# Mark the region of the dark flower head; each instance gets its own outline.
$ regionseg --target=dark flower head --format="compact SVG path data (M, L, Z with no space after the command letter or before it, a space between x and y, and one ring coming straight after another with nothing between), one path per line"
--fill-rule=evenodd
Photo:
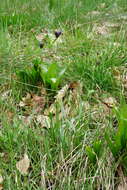
M39 47L41 48L45 47L44 46L43 42L39 42Z
M55 33L54 33L57 39L62 33L61 31L55 31Z

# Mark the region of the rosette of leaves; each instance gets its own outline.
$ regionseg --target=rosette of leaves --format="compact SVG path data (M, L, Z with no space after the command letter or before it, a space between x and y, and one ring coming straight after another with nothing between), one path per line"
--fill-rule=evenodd
M43 82L45 86L53 90L57 90L62 80L63 76L65 72L65 69L61 69L58 65L57 63L53 63L49 64L43 63L40 59L39 61L38 59L33 61L32 66L27 68L27 67L23 70L17 72L18 77L19 77L22 82L28 84L37 85L38 82L41 81Z
M40 75L45 85L54 90L58 89L58 87L60 84L62 79L65 72L65 69L60 69L56 63L52 63L48 65L44 64L41 64L39 67L39 69Z

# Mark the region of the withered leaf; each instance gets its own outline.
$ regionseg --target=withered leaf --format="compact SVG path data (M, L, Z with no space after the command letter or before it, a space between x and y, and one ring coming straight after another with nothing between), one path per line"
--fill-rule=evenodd
M113 97L107 97L109 98L104 98L103 100L103 104L104 102L107 106L112 108L113 107L117 104L117 102L115 98Z
M50 121L48 116L42 115L38 115L36 118L38 123L42 126L40 127L50 128Z
M0 176L0 184L4 183L3 182L3 178L4 177Z
M0 174L0 190L4 189L3 188L3 178Z
M0 190L3 190L3 184L0 184Z
M16 163L16 167L22 175L26 175L28 172L28 170L30 166L30 161L27 154L24 154L24 155L23 159L22 159Z

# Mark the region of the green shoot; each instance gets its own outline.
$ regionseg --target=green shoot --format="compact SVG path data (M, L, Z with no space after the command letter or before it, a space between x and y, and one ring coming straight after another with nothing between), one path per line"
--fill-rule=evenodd
M88 146L86 148L86 153L90 161L95 164L98 158L100 158L102 150L102 142L100 141L96 141L94 142L92 147Z

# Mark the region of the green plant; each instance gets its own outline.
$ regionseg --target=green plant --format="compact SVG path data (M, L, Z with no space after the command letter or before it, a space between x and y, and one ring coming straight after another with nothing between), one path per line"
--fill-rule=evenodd
M109 133L108 135L106 132L106 136L105 136L108 143L108 145L114 156L115 157L119 155L119 153L123 153L125 151L127 142L127 105L125 104L121 106L119 110L117 110L117 114L115 115L117 115L118 123L118 129L116 133L112 138L111 140Z
M111 138L109 133L106 133L105 137L107 142L108 146L110 149L115 159L117 160L121 159L121 163L125 166L127 161L127 104L123 103L117 111L116 109L116 114L118 122L118 129L116 133L115 133Z
M88 146L86 148L86 153L90 161L95 164L98 158L100 158L102 151L102 142L100 141L96 141L94 142L92 147Z
M117 184L119 185L122 176L118 176L114 170L114 166L122 163L121 169L127 165L126 140L122 139L124 143L123 150L120 148L114 159L110 156L111 152L107 146L103 147L103 142L100 138L104 136L104 130L107 130L107 122L111 121L107 111L111 109L99 101L105 97L114 97L118 102L120 95L126 94L123 92L124 86L126 90L126 76L123 84L122 77L126 71L127 54L126 37L127 28L125 23L127 6L126 0L118 0L114 4L114 0L99 0L93 1L85 0L60 0L62 1L54 0L5 0L1 1L0 12L1 17L0 20L0 86L0 176L4 178L2 189L27 189L31 190L40 189L86 189L90 190L99 189L118 189ZM30 167L27 176L22 176L19 172L16 167L17 162L22 158L26 151L30 161ZM38 112L38 103L30 101L33 105L21 107L18 104L30 89L31 100L43 98L45 106ZM56 114L50 112L55 99L53 98L57 89L65 84L69 84L69 88L66 93L61 102L52 109ZM36 119L43 115L50 118L50 128L43 127ZM46 42L41 41L40 46L35 40L35 36L46 30L48 31ZM109 139L113 145L116 143L115 139L117 132L113 125L111 125L111 131L108 135ZM42 87L40 90L40 83L44 83L45 88L49 89L54 88L53 93L42 93ZM117 77L122 87L121 88L116 84L117 80L114 80L114 67L121 74ZM79 88L74 85L76 81L80 81L83 88L80 99ZM44 59L49 56L51 62L43 62L39 57ZM58 32L63 31L63 36L56 40L60 33ZM59 81L54 84L52 78L56 78ZM100 34L100 30L105 33L105 28L107 34ZM88 146L86 148L86 142L92 142ZM49 32L54 33L53 39ZM51 67L52 69L54 74L50 74ZM18 73L18 78L15 77L15 73ZM18 85L24 81L23 86ZM67 68L65 74L63 68ZM59 77L62 69L63 74ZM102 113L104 105L104 114ZM98 143L99 139L102 143ZM88 158L84 160L84 156Z
M33 61L33 65L29 68L27 68L24 70L18 71L17 74L21 80L25 83L30 83L28 84L36 85L38 81L43 81L44 84L50 88L54 90L56 90L60 84L61 81L64 73L65 71L65 69L60 70L60 69L56 63L52 63L48 65L44 63L37 59Z
M45 85L47 85L52 89L56 90L58 87L62 79L63 75L65 71L65 69L64 69L60 71L60 70L56 63L51 63L53 64L47 65L41 64L39 68L40 74L41 77Z

